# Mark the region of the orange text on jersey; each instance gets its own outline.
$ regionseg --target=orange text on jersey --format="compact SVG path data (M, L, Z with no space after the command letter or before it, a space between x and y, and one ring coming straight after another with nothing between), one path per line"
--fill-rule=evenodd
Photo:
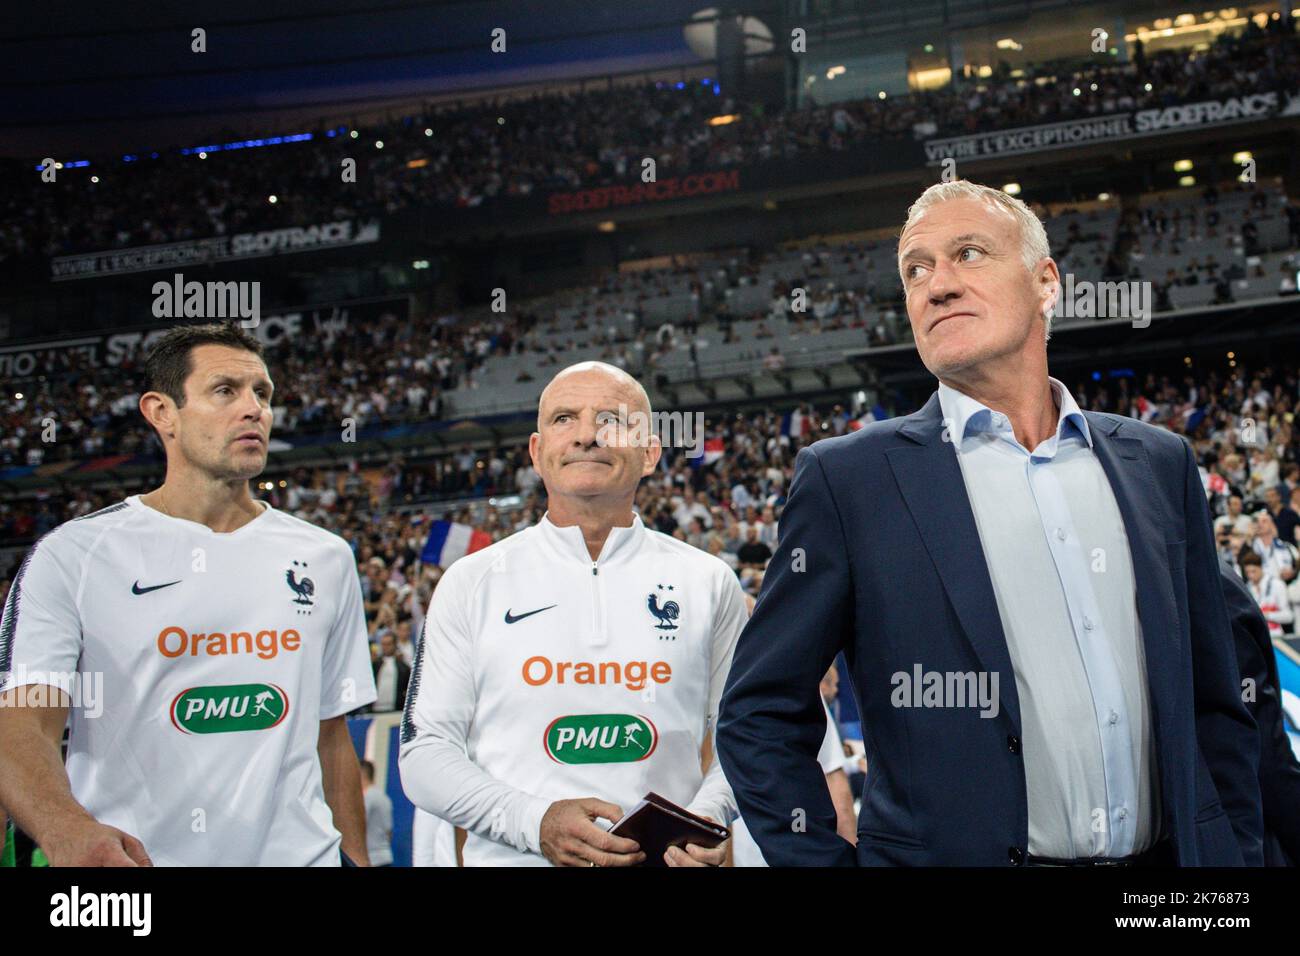
M293 652L300 649L300 633L293 629L278 630L260 630L256 632L206 633L188 633L184 628L169 625L160 632L157 639L157 648L163 656L172 659L188 656L223 656L231 654L254 654L264 660L274 659L280 651Z
M569 682L577 684L625 684L629 690L642 690L646 685L647 677L656 683L665 684L671 680L671 665L664 661L657 661L652 664L646 661L631 661L621 664L616 661L589 662L553 661L543 655L527 658L522 667L522 678L529 686L541 686L554 681L559 684Z

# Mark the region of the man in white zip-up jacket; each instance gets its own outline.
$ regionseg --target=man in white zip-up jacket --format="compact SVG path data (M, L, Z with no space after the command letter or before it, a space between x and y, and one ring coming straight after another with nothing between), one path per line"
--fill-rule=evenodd
M634 420L626 431L617 425L650 413L646 392L629 374L603 363L585 362L561 371L543 391L529 454L548 492L548 511L538 524L457 561L446 569L432 598L408 694L401 735L400 767L404 788L414 804L468 831L463 857L466 865L633 865L645 860L635 842L613 836L597 820L616 821L650 790L725 825L735 817L735 801L716 758L702 771L701 751L712 731L736 641L747 619L744 595L733 571L714 556L644 526L632 506L640 479L654 472L662 451L658 437L639 441ZM670 865L720 865L726 848L671 849L663 861Z

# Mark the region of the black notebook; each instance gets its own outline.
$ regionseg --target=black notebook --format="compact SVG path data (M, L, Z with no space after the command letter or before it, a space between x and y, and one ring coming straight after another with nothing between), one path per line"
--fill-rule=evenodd
M615 835L635 840L646 855L644 866L667 866L663 857L669 846L683 847L688 843L714 849L731 835L727 828L698 816L651 791L616 823L609 831Z

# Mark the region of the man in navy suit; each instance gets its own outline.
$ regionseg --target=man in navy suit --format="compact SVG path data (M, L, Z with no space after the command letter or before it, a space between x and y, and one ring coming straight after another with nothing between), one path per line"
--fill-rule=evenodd
M1125 417L1081 411L1067 389L1048 375L1046 345L1060 277L1041 222L1022 202L994 189L960 181L931 186L912 207L899 242L899 264L917 351L940 387L920 411L801 449L759 601L738 643L716 730L719 759L753 835L771 865L1259 865L1262 833L1256 727L1244 704L1205 495L1189 444L1170 432ZM835 814L815 758L825 728L817 682L843 649L859 701L868 768L855 848L835 832Z

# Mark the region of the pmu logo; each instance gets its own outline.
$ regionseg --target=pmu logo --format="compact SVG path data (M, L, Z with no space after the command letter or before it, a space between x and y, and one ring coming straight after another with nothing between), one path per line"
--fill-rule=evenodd
M186 734L207 734L265 730L275 727L283 721L289 710L288 696L283 689L273 684L254 683L250 684L198 687L186 689L175 697L170 706L171 721L176 728Z
M658 733L653 723L644 716L624 714L597 714L593 715L569 715L556 718L547 727L544 733L544 746L548 756L556 762L568 764L619 763L645 760L654 752L658 742Z

